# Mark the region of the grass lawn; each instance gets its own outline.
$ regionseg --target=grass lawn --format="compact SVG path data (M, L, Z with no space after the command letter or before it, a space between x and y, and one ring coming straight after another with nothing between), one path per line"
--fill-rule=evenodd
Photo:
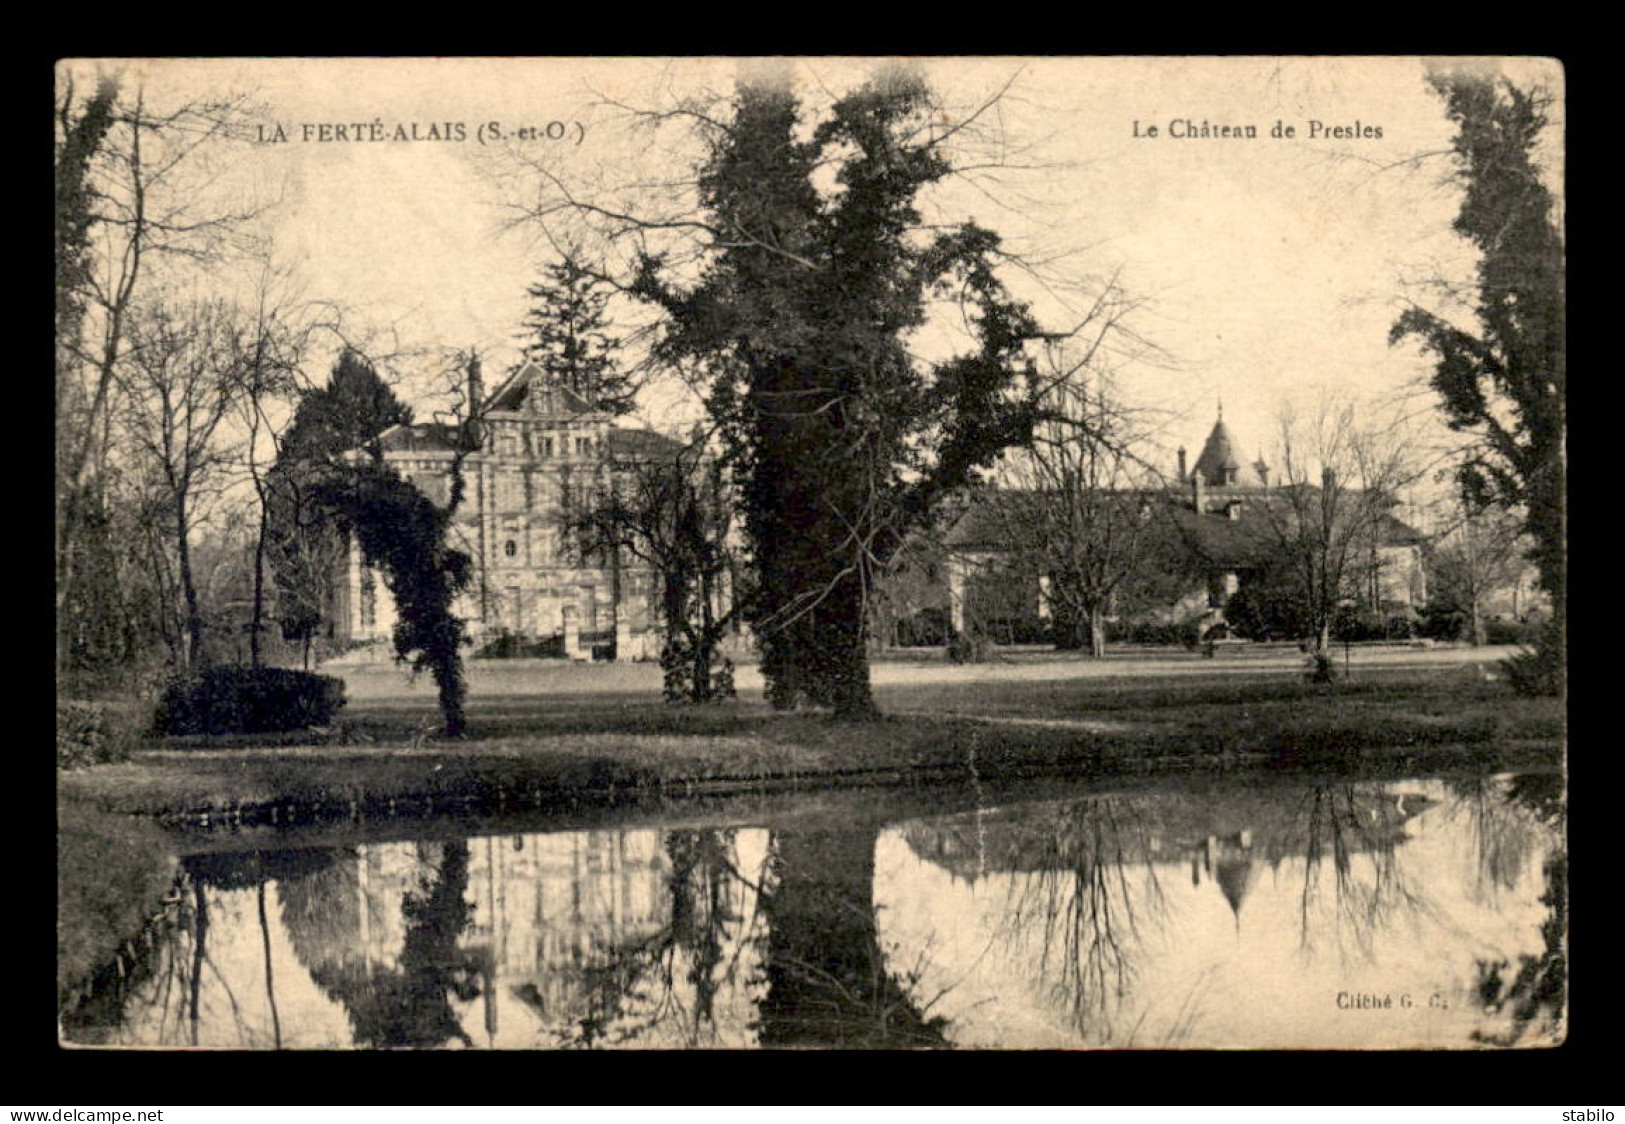
M1343 771L1376 768L1548 765L1561 761L1564 730L1562 702L1516 698L1504 683L1484 682L1473 668L1375 670L1334 686L1309 686L1297 675L1241 676L1230 674L977 682L898 682L876 687L884 720L861 724L836 723L816 713L776 713L751 697L713 707L672 707L621 682L612 691L477 695L470 702L471 737L460 741L435 740L433 699L422 693L354 700L331 732L321 737L171 739L125 762L61 775L61 793L106 810L181 817L224 814L255 822L409 811L572 804L634 791L715 791L736 788L1016 776L1052 772L1104 774L1174 769L1273 767L1278 769Z

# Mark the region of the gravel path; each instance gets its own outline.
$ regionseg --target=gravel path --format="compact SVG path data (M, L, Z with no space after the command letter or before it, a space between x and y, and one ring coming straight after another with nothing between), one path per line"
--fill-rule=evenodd
M1289 645L1225 652L1211 659L1185 652L1117 653L1098 661L1074 655L1022 650L990 663L956 666L939 657L911 661L884 659L872 664L872 682L877 686L941 683L1012 682L1098 678L1236 675L1269 676L1302 672L1306 656ZM659 694L661 672L655 663L572 663L554 660L479 660L467 664L471 697L549 694ZM1496 675L1495 664L1517 650L1511 647L1417 649L1394 646L1351 647L1347 662L1356 675L1362 669L1447 669L1477 666L1487 675ZM403 667L390 664L333 661L318 670L344 678L351 700L432 697L436 688L427 673L413 679ZM741 665L736 672L736 684L742 694L760 692L763 680L755 665ZM1346 654L1340 649L1335 652L1337 667L1342 668Z

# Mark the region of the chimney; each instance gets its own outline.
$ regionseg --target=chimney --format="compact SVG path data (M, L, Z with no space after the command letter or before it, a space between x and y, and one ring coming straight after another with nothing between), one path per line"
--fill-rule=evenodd
M1205 503L1205 483L1201 469L1196 469L1191 474L1194 507L1198 514L1204 513Z
M483 443L483 428L481 417L483 402L483 386L481 374L481 364L478 354L471 354L468 364L468 412L464 424L464 433L466 445L471 449L479 449Z
M1188 479L1187 468L1187 455L1185 446L1178 447L1178 474L1177 478L1180 482L1184 482Z

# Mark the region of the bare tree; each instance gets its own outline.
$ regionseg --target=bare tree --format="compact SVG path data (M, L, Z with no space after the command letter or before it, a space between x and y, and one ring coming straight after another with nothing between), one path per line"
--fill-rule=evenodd
M131 343L132 322L144 291L170 268L195 269L218 259L244 225L262 209L256 200L231 196L223 148L243 133L249 117L246 99L235 96L194 100L175 106L155 107L139 86L129 90L104 75L88 98L76 82L73 63L60 67L56 101L58 194L57 443L56 591L59 665L68 657L64 607L78 587L75 576L82 528L102 505L110 449L117 443L118 385Z
M1023 567L1042 584L1054 622L1058 646L1086 648L1097 659L1105 654L1107 616L1119 590L1143 567L1153 513L1148 469L1132 451L1144 428L1143 414L1125 405L1106 374L1089 370L1087 361L1063 366L1046 396L1044 418L1035 426L1031 446L1007 455L1004 479L1013 487L989 498L993 519L1006 541L1021 552Z
M592 503L569 514L564 529L588 551L614 556L621 550L653 567L661 582L660 609L664 638L661 657L668 700L711 701L733 694L730 670L718 651L742 604L732 583L737 568L730 541L734 499L725 483L722 463L708 452L701 438L670 452L612 463L602 491Z
M122 401L121 430L132 456L145 462L152 498L174 560L174 572L183 624L175 656L182 667L190 666L200 657L204 623L191 554L193 535L205 500L220 484L233 455L224 441L226 424L243 396L245 386L235 310L220 300L132 309L128 324L129 350L115 370Z
M1453 504L1452 521L1438 536L1429 550L1429 578L1430 604L1434 609L1453 610L1465 617L1467 638L1475 647L1486 644L1485 615L1487 603L1496 593L1516 584L1529 566L1529 543L1525 533L1526 519L1519 512L1476 503L1464 495Z
M282 437L294 421L293 402L308 386L302 368L314 344L331 336L348 345L341 309L331 302L307 300L290 286L289 272L274 265L267 255L256 268L250 308L244 312L235 343L241 382L237 421L243 432L241 466L252 486L255 498L250 635L250 663L259 667L263 660L263 635L266 629L268 565L274 548L272 519L286 505L297 519L302 514L296 498L287 491L301 488L301 481L275 471L282 452ZM305 575L321 590L329 589L334 579L307 571ZM317 547L322 564L332 566L333 560ZM307 539L296 530L295 540L302 545ZM305 652L308 669L309 651L308 634Z
M1381 578L1383 540L1400 492L1417 478L1408 447L1395 430L1363 425L1352 404L1323 401L1311 417L1302 418L1289 405L1280 414L1279 485L1258 505L1269 546L1287 570L1305 609L1308 636L1316 654L1324 655L1330 648L1332 626L1341 602L1355 600Z

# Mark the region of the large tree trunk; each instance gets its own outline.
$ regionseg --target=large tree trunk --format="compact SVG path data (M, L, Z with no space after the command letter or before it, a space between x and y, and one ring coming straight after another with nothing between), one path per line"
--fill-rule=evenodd
M809 688L815 700L832 708L837 719L866 722L880 717L872 693L867 649L863 590L855 577L839 578L836 588L830 592L816 614L817 634L814 639L818 649L812 655L812 681Z
M438 689L438 701L442 713L446 736L452 738L462 737L466 730L465 699L466 691L462 675L461 663L454 650L450 659L436 658L431 670Z

